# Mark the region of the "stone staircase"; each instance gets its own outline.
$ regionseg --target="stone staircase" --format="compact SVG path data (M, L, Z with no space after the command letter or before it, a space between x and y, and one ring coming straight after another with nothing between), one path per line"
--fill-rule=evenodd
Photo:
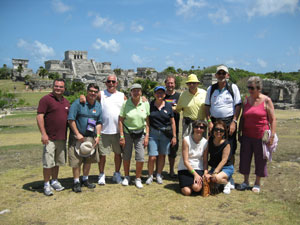
M75 68L77 76L81 76L80 77L87 74L95 74L98 72L95 69L93 64L91 60L79 60L81 61L74 60Z

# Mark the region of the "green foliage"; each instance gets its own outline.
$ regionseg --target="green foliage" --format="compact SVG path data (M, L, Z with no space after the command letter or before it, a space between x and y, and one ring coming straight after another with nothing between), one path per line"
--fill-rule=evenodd
M52 80L54 80L60 78L60 74L57 72L52 73L54 72L50 73L49 72L48 78Z
M170 67L166 68L163 72L163 73L170 74L176 74L176 71L174 67Z
M47 75L48 75L48 70L47 70L41 66L39 68L39 76L43 78Z
M70 82L71 81L66 81L65 86L65 90L66 88L65 94L64 94L68 100L71 104L81 95L86 95L86 91L85 84L81 82L76 81Z
M7 64L3 64L3 66L4 67L0 68L0 79L9 79L11 74L11 69L10 69L5 65Z
M17 99L15 95L15 94L7 92L0 90L0 109L3 110L7 108L14 108L18 106L21 106L25 104L25 100L23 99Z
M175 76L175 89L180 89L182 81L182 77L180 76Z
M119 68L117 68L113 70L114 72L117 76L121 75L121 69Z

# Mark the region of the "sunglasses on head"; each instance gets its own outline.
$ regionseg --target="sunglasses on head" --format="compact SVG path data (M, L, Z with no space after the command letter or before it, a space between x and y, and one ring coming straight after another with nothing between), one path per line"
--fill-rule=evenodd
M226 131L224 129L220 128L214 128L214 131L217 132L224 133Z
M114 80L107 80L106 83L113 83L113 84L117 82Z
M194 126L195 129L201 128L199 129L205 129L207 127L199 125L198 126Z
M246 87L250 90L254 90L256 88L252 86L248 86Z

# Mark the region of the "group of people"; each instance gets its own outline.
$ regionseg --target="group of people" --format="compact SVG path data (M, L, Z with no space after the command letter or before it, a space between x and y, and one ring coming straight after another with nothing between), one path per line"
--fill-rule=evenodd
M217 68L216 75L218 82L210 87L206 91L198 87L200 82L195 74L189 75L186 82L188 89L182 93L175 92L175 77L169 75L165 81L165 86L157 86L154 90L154 100L149 103L147 99L142 96L142 86L137 83L133 84L130 89L130 96L128 100L122 92L117 91L118 82L116 75L109 75L106 80L106 89L101 92L96 84L89 84L87 88L87 95L79 97L71 106L63 96L65 85L64 79L56 79L53 84L53 91L41 99L38 107L37 122L42 136L41 140L44 146L43 157L44 195L53 196L53 190L60 191L64 189L58 179L59 166L64 165L66 160L67 125L70 129L68 145L68 160L73 172L74 184L72 190L77 193L81 191L81 187L96 188L95 184L89 182L88 176L92 163L98 163L99 170L98 185L105 185L106 179L104 170L107 155L112 151L114 152L115 171L113 175L113 181L127 187L130 183L130 168L133 146L135 150L136 171L134 183L137 188L143 188L141 176L144 163L146 146L148 150L148 176L145 184L150 185L155 179L158 184L164 183L162 173L167 155L169 160L170 170L169 177L176 177L174 166L178 150L180 113L182 112L182 156L178 165L178 176L181 192L185 195L201 191L204 179L220 184L224 184L224 193L229 194L234 187L232 176L234 172L234 157L237 146L237 134L241 143L240 166L240 171L244 176L244 182L236 188L243 190L249 188L249 177L252 154L254 153L256 169L256 181L252 189L255 193L260 191L260 178L267 176L266 161L262 152L262 142L264 131L270 128L270 134L267 146L272 145L276 129L276 120L274 114L274 109L271 99L261 93L262 83L259 77L251 77L248 82L249 95L242 104L239 88L234 84L228 83L229 73L227 66L222 65ZM124 171L123 180L120 171L123 160ZM238 127L238 122L242 107L243 113ZM80 174L82 164L83 175L80 181Z

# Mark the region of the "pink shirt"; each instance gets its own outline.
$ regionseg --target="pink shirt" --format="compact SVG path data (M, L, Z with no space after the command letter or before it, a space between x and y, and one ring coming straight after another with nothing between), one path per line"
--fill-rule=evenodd
M244 106L243 115L243 117L244 121L242 133L244 135L251 138L262 139L264 131L267 129L269 129L267 115L267 110L266 112L264 101L260 104L256 106L249 105L248 100Z

